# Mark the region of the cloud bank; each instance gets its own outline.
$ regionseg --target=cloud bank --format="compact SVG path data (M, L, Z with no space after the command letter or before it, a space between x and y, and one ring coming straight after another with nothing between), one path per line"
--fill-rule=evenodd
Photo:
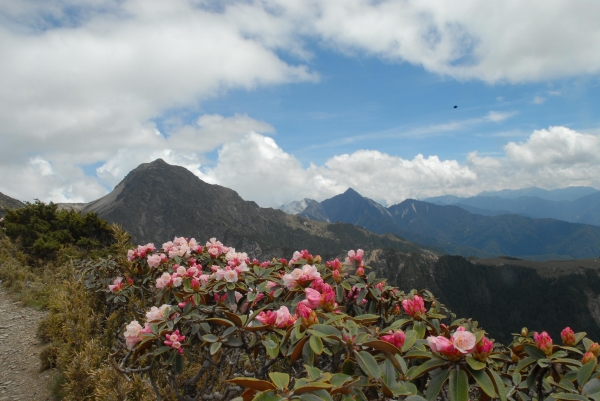
M595 156L585 151L598 146L595 138L559 127L534 133L526 143L508 143L503 158L491 159L472 153L465 163L417 154L411 161L369 149L331 157L325 164L305 166L277 145L272 125L243 114L224 116L202 112L202 101L230 91L320 81L319 72L310 68L314 46L355 57L375 57L390 63L411 63L437 74L461 80L480 80L491 83L537 82L557 78L599 73L600 65L600 27L597 23L600 7L598 1L539 0L524 2L433 1L307 0L171 0L11 0L0 3L0 141L0 191L24 200L89 201L102 195L138 164L158 157L187 167L208 180L238 189L243 196L268 206L306 196L323 199L351 185L371 197L390 203L411 196L430 196L440 190L465 193L494 184L553 185L595 182ZM220 148L218 162L207 166L206 154ZM501 121L511 116L500 113L488 115L489 121ZM241 155L243 149L255 149L262 158Z

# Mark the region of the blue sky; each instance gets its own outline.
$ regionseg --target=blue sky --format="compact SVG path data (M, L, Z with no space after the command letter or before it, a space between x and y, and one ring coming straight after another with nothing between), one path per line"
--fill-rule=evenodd
M600 29L595 18L600 12L598 1L481 2L462 0L449 4L432 1L306 0L230 0L218 3L200 0L104 0L74 1L9 0L0 5L0 47L6 61L0 68L0 81L5 89L0 97L0 174L0 192L19 199L87 202L106 194L135 166L161 157L170 163L185 166L205 181L230 187L262 206L276 206L306 197L321 200L351 188L388 206L410 197L421 198L446 194L471 196L484 190L538 186L550 189L575 185L600 186L600 122L599 113Z

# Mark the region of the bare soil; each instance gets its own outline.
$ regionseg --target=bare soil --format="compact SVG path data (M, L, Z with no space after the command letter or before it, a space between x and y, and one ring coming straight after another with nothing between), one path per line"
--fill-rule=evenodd
M36 330L41 319L45 316L45 312L22 306L20 302L16 302L9 297L5 289L0 284L0 401L26 400L30 401L51 400L48 389L49 382L53 374L51 370L40 372L39 354L43 348L36 336Z

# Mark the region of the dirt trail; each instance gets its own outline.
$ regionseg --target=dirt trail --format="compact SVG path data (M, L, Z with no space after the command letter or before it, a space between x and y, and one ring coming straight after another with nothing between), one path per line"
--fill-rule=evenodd
M40 321L46 313L22 306L20 302L15 302L9 298L4 288L0 284L0 401L11 401L16 400L31 401L51 400L48 393L48 383L52 375L50 371L40 372L39 354L43 347L39 342L35 334Z

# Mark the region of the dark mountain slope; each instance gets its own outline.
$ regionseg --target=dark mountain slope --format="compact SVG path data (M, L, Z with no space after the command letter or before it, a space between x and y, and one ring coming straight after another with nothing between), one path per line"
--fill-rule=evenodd
M0 218L4 217L6 213L6 209L17 209L25 206L26 205L22 202L16 199L10 197L1 193L0 194Z
M286 214L282 211L269 208L260 208L256 203L244 200L233 190L216 185L207 184L183 167L172 166L160 159L153 162L141 165L129 173L111 193L87 205L83 212L95 212L107 221L121 224L131 235L134 243L154 242L158 246L175 236L194 237L200 242L215 237L226 244L243 250L262 259L274 257L290 257L293 251L306 248L324 257L336 255L358 247L369 249L387 247L408 251L422 251L419 247L393 235L375 235L361 228L345 224L328 224Z
M560 331L568 325L577 331L586 331L593 338L600 337L600 314L596 310L597 298L600 293L600 279L597 269L580 269L576 274L566 274L550 278L542 277L532 268L509 265L510 261L501 266L485 266L474 264L460 256L434 256L403 253L388 249L367 252L366 262L380 275L388 278L389 283L407 291L413 288L426 288L433 292L439 300L460 317L472 317L497 340L507 344L512 340L510 333L520 331L525 325L532 331L548 331L553 338L560 338ZM535 268L539 271L544 271L544 262L528 262L540 264Z

